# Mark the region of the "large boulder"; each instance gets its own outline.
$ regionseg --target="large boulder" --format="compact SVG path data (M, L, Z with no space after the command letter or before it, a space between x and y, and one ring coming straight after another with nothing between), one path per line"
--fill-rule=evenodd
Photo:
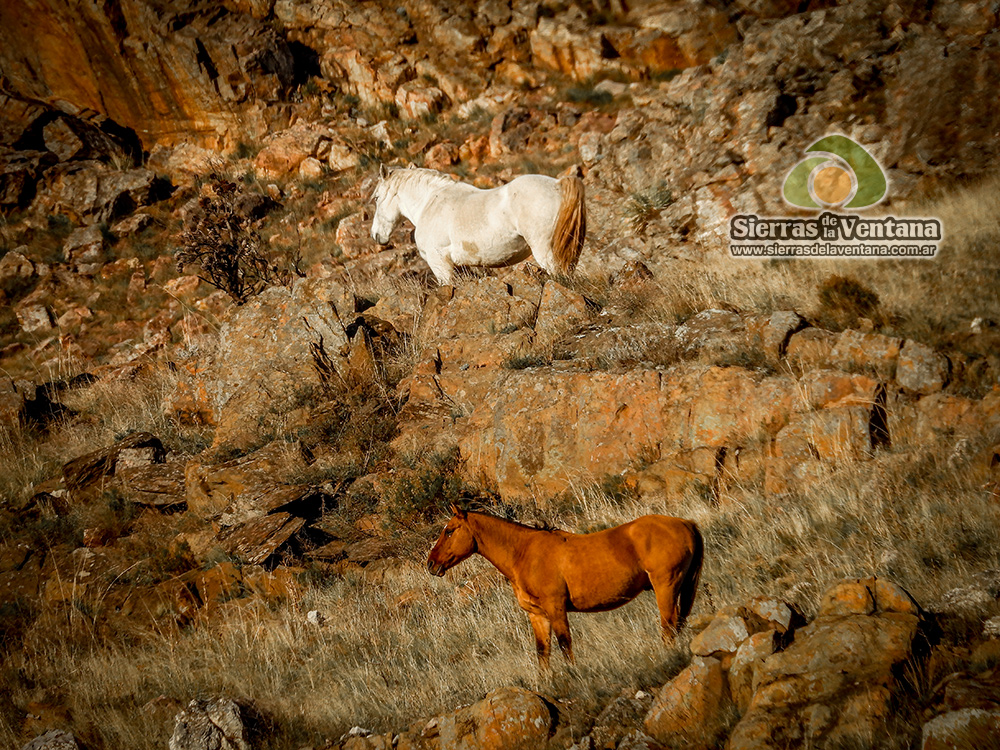
M844 581L825 593L817 619L797 631L791 644L784 650L764 658L753 673L753 695L747 711L730 736L729 747L733 750L756 750L809 747L833 748L861 737L873 737L890 717L898 667L913 656L913 645L921 624L921 610L909 594L894 584L878 579Z
M769 378L738 367L722 368L691 366L666 371L636 370L622 373L578 371L553 367L518 370L499 380L477 404L459 446L469 472L486 477L506 495L555 495L581 478L620 474L632 467L639 457L700 448L728 448L724 456L735 456L746 441L773 434L787 423L795 397L793 382L782 377Z
M545 745L546 741L554 734L558 716L556 707L540 695L522 688L508 687L493 691L482 700L453 714L440 717L437 721L437 731L440 750L534 750Z
M299 399L324 387L323 374L316 364L320 349L335 361L347 337L332 298L339 298L340 288L322 281L298 280L291 289L281 286L270 287L241 306L233 308L221 329L214 365L210 372L196 375L192 388L197 391L200 378L205 378L205 386L211 395L217 427L213 446L217 450L244 450L266 443L280 428L283 416Z
M250 750L247 733L242 720L239 707L233 700L226 698L216 698L207 700L192 700L184 710L177 714L173 733L169 741L169 750Z
M716 747L726 728L727 718L726 708L730 703L728 684L720 661L716 658L696 656L688 667L659 691L644 721L645 732L653 739L670 749L709 750Z

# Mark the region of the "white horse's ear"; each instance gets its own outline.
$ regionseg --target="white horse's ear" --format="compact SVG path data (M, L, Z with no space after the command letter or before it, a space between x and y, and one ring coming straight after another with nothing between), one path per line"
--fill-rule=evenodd
M380 163L380 178L385 179L389 176L390 170L384 163Z

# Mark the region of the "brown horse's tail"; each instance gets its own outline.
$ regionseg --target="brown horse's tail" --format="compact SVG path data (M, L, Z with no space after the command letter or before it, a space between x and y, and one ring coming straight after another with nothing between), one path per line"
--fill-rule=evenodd
M560 208L556 220L552 243L553 255L557 269L564 274L571 274L580 256L586 233L586 210L584 196L585 192L583 182L579 177L567 176L559 179L561 198Z
M693 547L692 554L682 581L678 598L679 617L677 626L678 630L682 628L693 606L697 591L703 562L704 549L702 536L697 526L691 523Z

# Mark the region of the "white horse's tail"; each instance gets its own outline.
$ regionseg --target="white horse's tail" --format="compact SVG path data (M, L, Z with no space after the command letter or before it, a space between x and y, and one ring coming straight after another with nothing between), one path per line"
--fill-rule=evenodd
M558 270L564 274L571 274L576 265L582 250L586 232L586 210L584 197L585 191L583 182L579 177L567 176L559 179L561 198L560 208L556 220L552 243L553 256Z

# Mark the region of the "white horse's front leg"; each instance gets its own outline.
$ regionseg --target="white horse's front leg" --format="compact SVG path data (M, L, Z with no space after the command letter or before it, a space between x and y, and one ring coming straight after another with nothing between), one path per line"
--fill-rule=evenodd
M425 254L421 253L435 277L439 285L453 285L454 279L454 266L445 252L439 252Z

